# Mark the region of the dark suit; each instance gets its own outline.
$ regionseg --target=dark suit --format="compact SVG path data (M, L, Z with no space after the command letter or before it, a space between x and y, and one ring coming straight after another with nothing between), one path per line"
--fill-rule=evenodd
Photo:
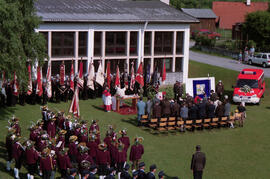
M214 118L215 116L215 105L213 104L209 104L207 107L207 112L208 118Z
M194 155L193 153L191 164L191 170L193 170L193 173L194 179L200 179L202 178L203 170L205 166L206 162L206 158L204 153L199 151L197 151Z
M199 112L199 117L200 119L204 119L206 116L206 103L205 102L201 102L198 106Z
M95 179L95 173L94 175L91 171L87 179Z
M145 172L143 171L145 170L140 170L139 168L138 173L138 179L146 179L146 177L147 177Z
M108 175L104 178L107 179L115 179L115 177L114 176L110 174L111 175Z
M154 105L153 110L153 118L161 118L161 106L159 105Z
M147 175L147 179L155 179L155 175L151 172L148 172Z
M122 173L121 171L120 179L131 179L132 178L128 172L127 171L123 171Z
M171 112L171 108L170 103L169 101L165 99L166 100L163 100L161 104L162 108L162 117L170 117Z

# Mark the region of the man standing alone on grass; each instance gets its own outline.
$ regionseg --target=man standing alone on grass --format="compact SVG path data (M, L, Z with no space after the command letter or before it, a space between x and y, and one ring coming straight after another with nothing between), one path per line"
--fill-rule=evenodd
M205 155L202 151L201 153L201 149L200 145L197 145L196 148L196 152L193 154L191 164L191 170L193 171L193 175L194 179L202 179L203 171L204 167L205 169L206 159Z

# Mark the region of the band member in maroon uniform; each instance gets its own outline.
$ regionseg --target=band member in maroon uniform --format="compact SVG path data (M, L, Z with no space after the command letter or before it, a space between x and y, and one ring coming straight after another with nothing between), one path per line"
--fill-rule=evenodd
M9 171L10 171L10 166L13 156L11 155L13 155L12 151L14 140L16 137L15 133L16 131L15 129L11 128L8 131L8 133L6 137L6 141L5 145L7 150L8 156L8 158L6 166L6 170Z
M12 126L10 126L16 130L15 134L17 135L15 136L21 136L21 129L19 123L19 118L16 118L16 116L13 120Z
M111 162L110 155L109 151L107 151L107 145L104 143L102 143L98 145L97 156L97 163L99 166L99 170L98 172L100 176L106 176L107 170L107 168L109 168Z
M76 158L77 154L78 154L76 141L78 137L74 135L72 136L70 136L69 143L69 148L68 146L69 150L68 152L71 162L73 163L77 163L76 160Z
M42 174L42 178L45 179L50 179L52 172L54 169L56 162L52 156L50 154L50 150L47 148L45 148L42 152L42 156L40 160L40 169Z
M57 158L58 166L60 170L61 176L61 178L66 178L67 176L67 169L73 168L72 167L69 156L68 155L68 150L69 149L65 148L63 149L58 153Z
M17 137L14 139L14 143L12 149L12 155L15 160L15 164L14 173L15 178L17 179L21 178L19 176L19 171L21 167L22 163L22 158L24 150L24 148L21 143L20 141L21 137Z
M123 170L124 165L126 161L126 153L124 144L120 142L121 143L118 143L117 155L116 160L117 166L117 170L118 172L122 172Z
M65 134L68 132L65 130L60 130L57 138L57 142L56 149L57 147L60 152L65 146Z
M88 144L87 142L87 146L89 149L88 154L89 152L89 154L92 158L94 162L96 162L96 158L98 147L98 145L95 140L96 138L96 136L95 135L91 135Z
M100 132L98 122L99 121L93 120L91 125L89 129L89 134L93 134L96 135L96 139L95 140L97 144L100 144Z
M47 131L50 138L54 138L56 134L56 126L55 122L56 118L52 118L51 120L50 118L50 121L47 126Z
M126 136L127 134L127 132L125 128L123 131L122 129L119 133L123 136L118 139L119 144L120 142L124 144L124 150L127 152L130 145L130 140L128 136Z
M133 144L130 151L130 155L129 158L131 162L132 160L132 171L134 168L138 169L138 165L139 161L144 153L144 148L142 144L139 143L142 142L143 138L141 137L137 137L133 140L135 141L134 146Z
M34 147L34 142L30 140L29 139L26 143L27 147L26 145L25 157L26 155L26 163L28 168L28 172L27 177L29 179L34 179L34 174L36 170L37 162L39 158L39 154L37 150Z

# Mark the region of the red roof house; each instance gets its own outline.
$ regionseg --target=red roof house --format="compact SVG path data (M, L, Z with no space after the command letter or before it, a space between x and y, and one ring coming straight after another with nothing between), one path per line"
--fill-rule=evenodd
M232 26L236 23L244 22L246 14L257 11L266 11L268 8L268 2L250 2L250 0L247 0L247 3L241 2L227 2L217 1L213 2L212 7L212 9L217 16L216 22L219 24L219 28L226 29L232 29Z

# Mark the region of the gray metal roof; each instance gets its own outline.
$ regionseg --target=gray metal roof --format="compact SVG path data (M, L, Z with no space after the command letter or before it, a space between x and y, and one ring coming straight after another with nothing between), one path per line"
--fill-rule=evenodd
M217 18L217 17L213 11L211 10L213 9L201 9L189 8L191 9L187 8L181 8L182 11L196 18Z
M110 0L38 0L35 5L37 11L37 15L42 17L42 21L47 22L55 21L72 22L146 22L144 21L153 22L159 22L182 23L192 23L199 22L197 19L161 2L157 1L132 1Z

